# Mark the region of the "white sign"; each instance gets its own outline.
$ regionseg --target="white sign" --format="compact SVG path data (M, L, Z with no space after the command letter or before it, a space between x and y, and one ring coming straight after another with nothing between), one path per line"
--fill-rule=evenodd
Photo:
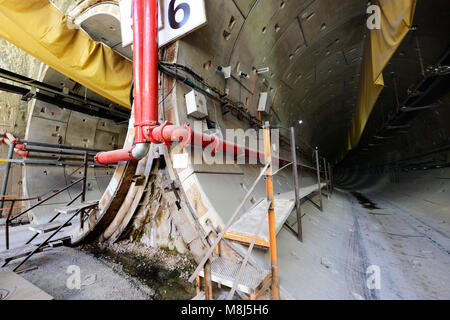
M205 25L207 22L205 0L159 0L159 47L162 47L180 38ZM132 15L132 0L119 0L121 16L122 42L123 48L133 43Z
M180 154L174 154L173 157L172 162L173 160L173 168L176 169L186 169L188 166L188 153L184 153Z

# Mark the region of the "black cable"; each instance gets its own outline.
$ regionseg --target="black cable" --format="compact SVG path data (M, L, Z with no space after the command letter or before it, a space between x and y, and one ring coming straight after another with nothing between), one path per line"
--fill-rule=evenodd
M129 96L130 106L133 106L134 100L134 80L133 78L132 83L130 89Z

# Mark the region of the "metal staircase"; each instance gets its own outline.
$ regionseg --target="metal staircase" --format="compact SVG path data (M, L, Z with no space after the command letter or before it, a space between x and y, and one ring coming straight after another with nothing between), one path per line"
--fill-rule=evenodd
M80 226L88 218L92 211L96 209L99 201L91 201L72 206L56 209L58 215L67 212L71 212L71 217L64 222L53 222L29 227L29 230L34 231L36 234L23 246L16 248L10 249L0 252L0 258L3 262L2 268L10 262L17 259L25 257L12 271L16 271L35 254L59 245L63 245L68 242L70 242L70 237L66 234L60 234L60 231L72 225L72 221L76 216L80 215ZM38 235L46 234L51 232L51 234L41 242L37 244L31 243Z
M97 209L99 201L86 201L88 160L88 152L85 152L83 164L79 166L74 170L61 182L42 195L26 199L20 198L10 198L7 196L2 196L2 202L9 202L10 204L5 224L5 242L6 250L0 252L1 267L5 266L11 261L25 257L12 271L16 271L35 254L70 242L70 237L68 232L61 232L70 226L83 228L85 222L89 217L93 211ZM56 196L81 183L82 185L82 191L77 195L65 206L61 208L55 209L56 213L47 223L36 225L32 225L27 228L35 234L22 246L14 248L10 248L10 226L12 222L35 208L40 206ZM26 209L13 217L12 215L16 202L25 202L27 201L37 201L37 203ZM84 167L83 176L70 184L63 187L68 179ZM79 215L79 222L74 224L74 219ZM38 236L44 238L42 241L37 241ZM78 200L82 201L78 204L73 204Z

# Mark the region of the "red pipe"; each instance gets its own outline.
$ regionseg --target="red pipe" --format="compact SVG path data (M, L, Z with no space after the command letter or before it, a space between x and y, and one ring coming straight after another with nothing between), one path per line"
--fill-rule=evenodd
M142 129L142 114L143 106L142 93L144 89L143 82L144 84L143 61L143 40L144 36L143 23L143 0L133 0L133 54L134 62L133 66L134 72L134 112L135 120L134 124L135 130L135 143L145 143L145 140Z
M28 151L18 150L16 152L17 155L25 157L28 157L29 153Z
M184 147L190 143L203 148L210 148L211 153L220 152L237 155L243 152L250 158L264 159L264 155L257 151L242 148L236 145L222 140L216 136L203 134L192 131L186 124L181 127L172 125L167 122L161 125L158 124L158 0L133 0L133 36L134 44L133 63L135 98L134 102L135 130L135 145L139 145L139 150L132 148L98 153L95 158L96 162L104 165L113 164L124 161L139 160L143 157L146 149L141 147L150 143L170 145L174 142L179 142ZM133 150L137 151L133 157Z
M106 165L111 164L115 164L119 162L124 161L136 160L132 155L132 149L127 150L123 149L119 149L121 150L116 150L108 152L102 152L98 153L95 157L95 161L99 164Z
M152 141L151 132L158 124L158 0L145 0L144 33L144 86L143 96L144 102L144 106L142 110L142 124L145 138Z
M97 154L95 160L100 164L111 164L123 161L138 160L142 159L148 151L148 145L150 142L157 143L162 143L153 139L152 131L158 126L158 0L133 0L133 29L134 51L133 56L134 60L133 67L134 73L135 95L134 112L135 120L134 124L135 130L135 147L128 150L120 150Z

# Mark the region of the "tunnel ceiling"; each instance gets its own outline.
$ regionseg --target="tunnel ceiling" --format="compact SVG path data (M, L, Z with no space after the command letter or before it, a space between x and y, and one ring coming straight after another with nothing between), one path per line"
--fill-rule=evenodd
M245 107L253 89L254 70L269 66L270 72L259 76L266 80L273 104L270 121L281 126L297 126L298 143L304 147L317 145L326 157L333 157L343 147L355 108L360 80L360 74L366 28L366 14L367 0L310 0L284 1L248 0L216 1L206 0L209 24L181 40L179 62L188 66L203 77L211 85L240 94L229 95ZM435 0L430 8L422 1L418 2L415 21L419 31L409 34L387 67L385 74L386 87L375 107L375 113L369 121L369 131L378 125L380 112L388 113L387 109L396 98L394 94L392 76L395 72L398 93L405 93L414 80L420 76L419 63L417 58L416 37L421 44L424 64L434 64L448 45L444 29L435 24L447 23L446 15L448 11L446 1ZM131 58L130 47L123 49L120 43L120 30L116 14L109 13L115 10L111 2L106 1L91 7L78 17L75 22L97 40L105 43L126 57ZM218 76L215 66L232 66L232 78L224 82L223 76ZM239 78L240 71L249 74L248 78ZM298 120L303 120L302 127L298 126Z
M248 79L240 77L239 82L247 93L252 91L254 70L269 66L271 72L260 75L268 81L271 98L274 102L270 120L274 123L284 126L293 126L303 119L303 126L297 130L300 145L304 140L313 147L320 146L323 154L332 155L343 145L355 106L362 56L363 43L365 31L367 1L359 0L324 0L318 1L308 0L286 1L236 0L232 1L206 1L209 25L181 41L188 44L180 49L181 55L188 51L182 62L187 64L213 84L217 84L213 70L205 71L202 66L210 59L213 65L231 66L234 77L224 86L233 92L240 71L250 75ZM246 106L246 100L242 94L236 96L242 104Z
M251 76L247 79L243 78L239 79L240 84L250 95L253 82L254 70L268 66L271 72L261 75L267 80L273 105L270 119L273 123L287 127L297 124L299 120L303 120L303 125L297 131L300 146L319 146L323 154L331 156L341 148L348 129L355 106L360 74L365 28L367 2L363 0L323 0L319 1L309 0L284 1L250 0L218 1L206 0L209 24L181 41L194 49L192 54L183 54L183 44L180 50L182 63L186 64L199 73L209 82L218 87L224 86L217 79L215 68L208 70L204 67L207 62L211 61L213 65L231 66L234 79L238 78L241 71ZM119 30L116 19L111 15L99 14L96 4L80 16L76 22L95 39L108 45L125 56L131 58L131 53L121 48ZM240 93L238 99L244 106L247 102ZM226 83L224 87L232 87L237 85Z
M385 86L372 112L358 148L349 153L343 164L348 167L360 164L375 164L390 163L394 159L405 159L448 145L450 141L450 126L448 121L449 91L450 75L442 76L437 87L428 93L418 106L424 106L439 102L440 107L420 112L414 112L407 115L409 120L408 124L411 128L394 131L381 131L388 123L398 115L398 103L403 103L407 97L423 80L422 67L436 66L439 62L443 65L448 65L450 44L448 33L450 29L450 8L448 0L434 0L432 1L418 1L415 14L413 30L409 32L383 72ZM383 140L375 140L374 136L382 136L390 138ZM447 58L443 61L439 61L447 54Z
M256 1L247 18L236 47L248 47L252 52L258 65L268 65L271 69L270 77L275 83L270 86L279 88L275 109L284 126L294 125L299 119L304 120L305 131L309 134L306 138L312 146L317 146L326 154L333 154L342 142L342 137L346 135L355 105L358 85L364 35L366 1L356 0L335 1L328 0L324 1ZM232 61L245 61L245 53L233 52ZM242 10L246 1L236 1ZM321 127L320 131L314 130Z

